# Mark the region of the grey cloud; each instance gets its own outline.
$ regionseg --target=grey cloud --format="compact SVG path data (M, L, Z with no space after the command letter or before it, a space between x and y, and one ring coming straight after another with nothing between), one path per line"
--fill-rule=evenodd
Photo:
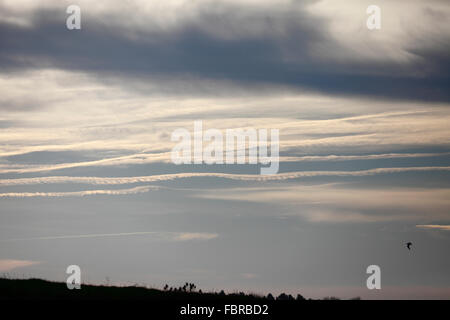
M155 29L147 32L141 31L127 32L114 24L114 19L97 20L85 14L81 31L70 31L65 28L65 15L55 9L37 10L32 17L34 27L28 28L1 22L0 37L2 44L0 51L0 70L5 73L26 69L51 67L92 73L102 79L121 77L145 82L157 79L204 79L229 81L249 89L262 85L266 85L347 95L365 95L389 98L450 101L449 88L450 81L442 66L450 66L447 53L450 46L447 40L429 39L426 47L406 48L421 59L405 65L390 61L381 62L365 61L340 62L324 61L316 57L311 49L321 43L326 43L326 50L342 52L342 48L327 32L328 24L325 19L311 16L301 9L293 13L288 11L264 12L249 8L242 8L241 19L236 18L236 7L230 6L216 10L212 7L205 7L195 21L188 22L177 28L167 30ZM243 26L255 20L268 31L262 34L222 35L208 32L209 28L225 28L239 23ZM192 94L201 89L187 83L166 89L170 92L187 91ZM427 76L410 76L419 72L426 69Z

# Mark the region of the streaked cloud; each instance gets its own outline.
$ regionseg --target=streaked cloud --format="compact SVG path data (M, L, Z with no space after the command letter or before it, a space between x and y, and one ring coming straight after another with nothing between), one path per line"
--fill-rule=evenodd
M167 239L175 241L205 240L209 240L218 237L218 234L212 233L207 233L197 232L193 233L189 232L176 232L154 231L146 231L142 232L130 232L114 233L92 234L73 235L51 236L34 237L26 238L17 238L1 240L6 242L13 241L21 241L44 240L76 239L91 238L116 237L141 236L149 235L153 235Z
M175 237L175 240L180 241L200 240L208 240L213 239L218 237L218 234L212 233L181 233Z
M448 210L450 206L450 188L437 188L429 189L417 187L413 188L397 187L392 186L386 189L372 187L358 188L346 183L333 183L331 184L307 185L269 185L251 188L234 188L218 190L210 190L194 195L198 198L259 203L265 203L273 205L279 208L283 208L284 215L293 216L301 216L312 222L345 223L360 223L406 221L428 221L434 219L448 219Z
M155 182L200 177L213 177L233 180L250 181L276 181L309 177L331 176L352 177L359 177L383 174L414 172L439 171L450 171L450 167L446 166L434 167L405 167L377 168L365 170L345 171L306 171L282 173L271 175L238 174L216 173L212 172L180 173L146 176L126 177L86 177L64 176L38 177L32 178L0 179L0 186L26 185L43 184L70 183L90 184L95 185L114 185Z
M24 260L4 259L0 259L0 272L6 272L11 271L16 269L30 266L35 265L40 263L42 262L36 261Z
M450 229L450 225L416 225L417 228L425 229L440 230L449 231Z
M107 84L102 83L92 76L79 72L50 69L4 75L0 74L0 85L5 91L0 105L5 107L0 120L10 125L0 129L0 173L28 173L102 166L136 165L168 161L174 142L170 141L170 133L177 128L192 129L194 120L203 119L205 129L216 128L223 131L229 128L278 128L280 132L280 153L285 161L305 161L310 157L332 155L340 156L339 160L352 160L351 156L358 157L395 157L400 148L411 155L411 147L425 148L424 156L436 147L442 148L444 156L448 146L449 127L446 120L450 115L450 110L446 104L413 102L408 103L339 96L289 92L263 96L255 92L248 92L244 95L194 97L189 95L179 96L135 90L119 83L120 78ZM88 161L70 161L47 163L32 162L34 153L45 153L57 159L56 152L69 152L86 157ZM21 156L31 160L26 163L20 162ZM33 86L37 86L33 93L27 89ZM324 158L309 158L322 162ZM36 97L35 91L41 93Z
M0 174L11 173L29 173L44 172L82 167L115 166L139 164L145 164L161 162L167 163L171 163L171 155L169 151L162 153L142 153L124 156L91 161L84 161L51 165L36 165L0 164ZM450 153L390 153L388 154L349 155L304 156L283 156L279 157L280 162L303 162L342 161L387 159L410 158L437 157L450 155Z
M142 186L128 189L104 190L88 190L84 191L62 192L20 192L0 193L0 197L7 198L19 198L42 197L78 197L98 195L127 195L147 192L151 190L159 190L160 188L156 186Z

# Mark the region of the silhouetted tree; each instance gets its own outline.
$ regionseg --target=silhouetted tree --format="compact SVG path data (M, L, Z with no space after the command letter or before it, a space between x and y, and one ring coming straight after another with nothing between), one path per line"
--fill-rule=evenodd
M297 294L297 296L296 300L299 300L297 301L301 300L305 300L305 299L301 294Z
M274 298L272 294L270 292L267 296L267 299L270 300L274 300Z
M277 300L288 300L288 296L284 293L281 293L277 298Z

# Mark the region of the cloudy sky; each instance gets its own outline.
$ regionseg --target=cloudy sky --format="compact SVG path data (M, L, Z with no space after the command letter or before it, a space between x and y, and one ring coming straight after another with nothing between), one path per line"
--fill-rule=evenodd
M189 280L204 290L300 293L307 297L420 298L450 298L450 76L450 3L445 0L364 1L291 0L149 1L62 1L2 0L0 10L0 272L19 277L36 277L65 281L67 265L80 265L83 281L92 283L139 284L162 287L166 283L175 287ZM176 165L171 162L172 132L180 127L192 131L195 120L202 120L204 129L256 128L279 129L280 165L278 175L260 176L259 165ZM382 290L366 289L366 268L373 263L381 268ZM66 29L67 7L73 3L81 7L81 30ZM366 8L373 3L381 8L381 30L368 30ZM414 243L411 252L404 247L407 241Z

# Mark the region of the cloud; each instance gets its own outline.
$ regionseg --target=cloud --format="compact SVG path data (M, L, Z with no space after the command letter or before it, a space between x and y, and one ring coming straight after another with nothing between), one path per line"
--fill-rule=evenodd
M41 263L37 261L22 260L4 259L0 259L0 272L6 272L19 268L27 267Z
M389 154L379 154L357 155L337 155L315 156L292 156L280 157L280 162L287 161L291 162L295 162L332 161L338 161L361 160L376 160L385 159L406 158L410 158L433 157L450 155L450 153L391 153Z
M127 177L85 177L63 176L40 177L28 178L6 179L0 179L0 186L30 185L43 184L75 183L97 185L115 185L140 183L157 182L199 177L211 177L242 181L278 181L311 177L335 176L340 177L361 177L382 174L389 174L411 172L444 171L450 171L450 166L435 166L433 167L405 167L377 168L365 170L345 171L301 171L282 173L271 175L235 174L208 172L180 173L145 176ZM121 190L110 190L108 191L121 193L122 192L147 192L143 186L141 190L137 188ZM99 190L93 190L90 192L95 192Z
M7 239L1 241L21 241L44 240L74 239L92 238L115 237L141 236L144 235L153 235L167 239L175 241L205 240L215 239L219 234L211 233L205 233L199 232L195 233L185 232L177 232L155 231L145 231L143 232L131 232L115 233L91 234L73 235L51 236L34 237L26 238Z
M416 225L417 228L427 229L438 230L450 231L450 225Z
M1 3L4 14L0 16L2 47L0 51L0 69L5 72L48 67L92 73L105 80L118 74L122 78L163 81L184 76L190 86L196 79L227 80L248 88L261 85L286 86L291 88L349 95L364 95L406 99L449 101L450 95L447 89L450 78L443 72L450 63L447 55L450 36L445 24L450 14L449 6L433 0L433 5L439 8L440 16L434 13L429 2L414 1L412 5L404 0L401 5L382 0L384 27L378 34L365 29L365 6L354 1L338 5L328 1L280 1L275 4L267 2L209 1L190 2L170 1L164 5L138 1L124 3L116 1L101 5L86 1L79 2L83 15L82 31L70 32L65 28L65 9L70 2L49 1L44 5ZM190 93L201 92L201 83ZM170 86L173 92L183 87ZM403 5L408 5L409 10L404 10Z
M213 239L218 237L218 234L212 233L182 233L178 235L175 238L176 241L181 241L200 240L208 240Z
M273 206L277 212L282 208L283 215L292 216L300 216L311 222L346 223L365 223L403 221L424 221L432 219L448 219L448 211L450 207L450 188L432 188L434 189L396 187L390 186L386 188L366 186L362 188L346 183L332 183L334 184L304 185L280 185L274 184L251 188L236 188L208 190L193 196L203 199L210 199L243 202L261 203Z
M48 165L25 165L21 166L16 164L14 165L0 165L0 173L30 173L51 171L83 167L106 166L115 166L137 164L142 164L160 162L170 162L171 156L170 152L166 152L162 153L154 153L150 154L146 153L142 153L118 157L99 159L101 160L85 161Z
M359 156L371 154L407 153L448 151L448 120L450 109L443 103L394 102L312 94L281 93L263 96L249 92L245 95L184 97L137 92L119 83L105 84L86 74L49 69L8 75L0 73L0 87L5 90L1 98L11 102L19 99L21 104L34 107L29 109L16 109L0 102L0 108L4 107L0 120L9 125L0 129L0 173L26 173L103 166L136 165L168 161L173 143L169 135L177 128L193 129L193 120L202 119L205 128L216 128L223 131L229 128L276 128L280 130L280 153L288 161L296 156L321 156L333 154L340 156Z
M85 161L47 165L36 165L0 164L0 174L11 173L29 173L44 172L83 167L116 166L137 164L162 163L171 163L171 152L162 152L160 153L141 153L118 157L99 159L101 160ZM401 153L379 154L357 155L337 155L315 156L280 156L280 162L312 162L341 161L364 160L397 159L395 158L412 158L433 157L448 156L450 153Z
M128 189L106 190L89 190L85 191L63 192L18 192L4 193L0 193L0 198L18 198L41 197L79 197L97 195L127 195L147 192L151 190L159 190L161 187L153 186L142 186Z

